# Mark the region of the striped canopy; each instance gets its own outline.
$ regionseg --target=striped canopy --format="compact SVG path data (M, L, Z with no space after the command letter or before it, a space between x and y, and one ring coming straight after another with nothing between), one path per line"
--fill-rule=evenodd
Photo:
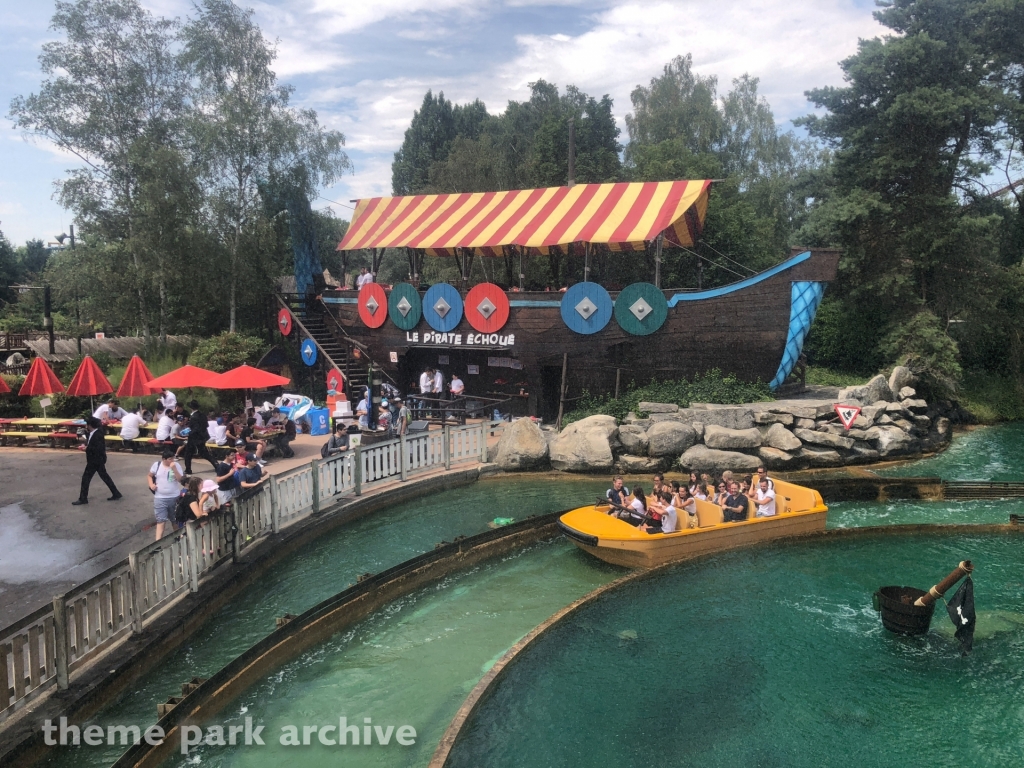
M502 246L515 246L545 252L551 247L580 242L609 245L613 250L634 249L664 233L668 243L690 247L699 236L707 207L709 180L599 184L494 192L371 198L358 201L348 231L337 250L392 247L412 247L442 256L457 248L472 249L485 255L500 255Z

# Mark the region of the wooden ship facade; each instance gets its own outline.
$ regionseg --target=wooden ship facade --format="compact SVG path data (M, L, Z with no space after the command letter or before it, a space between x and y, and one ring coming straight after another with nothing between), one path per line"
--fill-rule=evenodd
M564 379L568 392L610 393L633 382L692 377L714 368L748 381L762 380L777 388L793 370L827 282L835 278L838 256L835 251L804 251L765 271L730 285L703 291L664 290L651 283L635 283L612 293L587 280L557 292L508 291L488 282L464 291L443 282L424 290L407 283L386 287L373 283L358 290L325 290L319 308L331 317L325 325L391 378L402 391L416 393L420 373L427 368L441 368L447 382L455 372L465 381L467 395L510 398L513 413L551 418L558 409ZM350 228L338 249L408 247L429 255L467 254L496 257L515 247L520 254L539 255L570 243L607 247L626 258L650 244L691 246L701 233L710 181L593 185L495 193L378 198L358 201Z

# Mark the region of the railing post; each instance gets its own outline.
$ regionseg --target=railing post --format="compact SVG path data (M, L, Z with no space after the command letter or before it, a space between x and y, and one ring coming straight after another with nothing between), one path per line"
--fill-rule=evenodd
M143 607L142 588L141 580L142 576L138 553L132 551L129 555L129 576L131 584L132 618L132 634L137 635L141 633L143 626L142 616L144 611Z
M69 683L69 632L67 622L67 610L64 595L54 595L52 599L54 618L54 630L56 681L58 690L67 690ZM17 669L15 674L21 674Z
M480 451L480 463L488 463L488 455L487 440L488 434L486 422L481 422L480 427L480 438L481 442Z
M270 489L271 517L271 527L274 534L278 533L280 529L280 512L279 489L276 476L271 475L269 479Z
M189 580L189 590L193 594L198 593L198 586L199 570L198 566L199 552L197 530L197 524L193 521L186 522L186 539L188 554Z
M320 510L320 492L319 459L315 459L311 462L312 476L312 514L318 514Z
M443 457L445 470L449 470L451 465L451 457L450 444L451 434L449 425L443 425Z
M361 445L357 445L354 450L353 463L353 473L354 495L361 496L362 474L362 466L363 466Z
M407 438L405 434L399 435L400 453L400 467L401 471L400 478L403 482L407 480L408 468L408 457Z
M240 539L242 534L241 528L238 522L238 517L235 504L231 504L229 508L231 530L232 548L232 562L236 564L239 560Z

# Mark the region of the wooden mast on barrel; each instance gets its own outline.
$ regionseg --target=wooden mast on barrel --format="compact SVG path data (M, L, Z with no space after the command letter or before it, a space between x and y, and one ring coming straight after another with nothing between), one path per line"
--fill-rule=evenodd
M917 599L914 603L915 606L925 607L932 604L941 597L953 586L964 577L972 573L974 568L970 560L960 562L958 566L943 580L931 588L928 592Z

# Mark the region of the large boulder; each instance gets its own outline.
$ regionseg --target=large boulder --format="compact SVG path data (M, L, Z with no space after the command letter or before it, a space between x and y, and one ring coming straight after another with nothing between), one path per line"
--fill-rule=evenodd
M768 406L767 410L773 413L787 414L792 416L797 419L815 419L818 415L816 406L811 404L796 402L776 402Z
M849 387L840 391L837 397L839 402L846 403L852 400L862 404L874 403L881 400L888 402L893 401L893 394L885 377L880 374L872 378L866 385Z
M773 447L763 447L758 450L758 456L764 464L767 469L784 469L793 463L795 457L785 451L777 449Z
M794 451L799 450L802 446L801 441L791 432L781 424L774 424L769 428L764 436L763 441L765 446L782 451Z
M798 457L804 460L812 467L837 467L842 465L843 461L840 455L837 451L817 448L809 448L805 446L798 452Z
M680 410L678 405L672 404L649 402L640 402L637 407L638 412L645 412L649 414L660 413L676 413Z
M754 414L752 408L740 406L734 407L729 406L721 407L710 407L681 409L677 415L678 420L686 422L700 422L706 426L713 425L734 429L748 429L755 426Z
M695 444L698 438L695 429L688 424L676 422L661 422L653 424L646 434L648 441L648 455L654 457L679 455Z
M616 463L616 470L623 474L644 474L656 472L663 470L668 462L665 458L659 458L624 454L619 457Z
M881 457L886 457L909 452L914 445L913 439L903 430L893 426L879 426L878 435L874 442Z
M802 429L797 429L794 434L804 443L810 443L836 449L843 449L847 450L853 447L854 440L850 438L826 432L822 432Z
M494 461L503 470L510 471L540 469L545 468L548 462L548 445L544 435L538 425L529 418L522 418L514 421L505 428L497 445Z
M720 472L726 470L737 472L755 472L760 461L758 457L737 452L711 449L699 443L688 449L679 459L679 463L684 470L711 471Z
M614 417L598 415L568 425L549 446L549 454L551 465L554 469L563 471L584 472L609 471L613 465L612 440L617 438L618 429Z
M792 426L794 422L794 416L789 413L763 412L757 412L755 415L755 423L758 425L765 425L780 424L786 426Z
M905 387L913 387L917 382L917 378L909 368L905 366L896 366L891 373L888 380L888 385L891 392L897 393Z
M628 454L635 456L646 456L648 448L648 438L645 430L636 424L619 426L618 437L624 451Z
M704 442L709 448L718 449L754 449L760 447L762 441L760 432L757 428L741 429L732 429L712 424L705 425Z

